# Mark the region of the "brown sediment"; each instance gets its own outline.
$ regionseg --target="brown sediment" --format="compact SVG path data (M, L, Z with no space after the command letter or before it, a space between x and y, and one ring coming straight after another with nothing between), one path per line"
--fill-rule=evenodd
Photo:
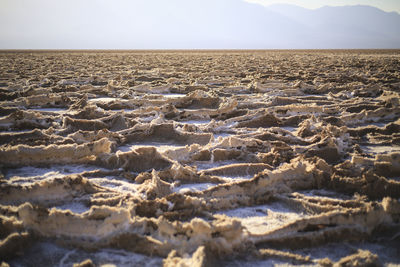
M400 99L398 91L400 79L398 52L350 51L285 51L99 52L53 52L0 54L2 76L0 86L0 256L13 266L30 260L38 244L50 244L67 253L53 264L69 263L79 266L96 266L104 264L99 255L113 251L123 258L133 255L161 259L157 262L166 266L209 266L228 265L234 261L253 263L277 261L287 265L305 264L327 266L376 266L399 262L397 254L392 252L392 244L398 245L400 224ZM334 251L319 254L306 252L334 244L352 246L337 257ZM62 71L49 63L56 59L63 66ZM44 68L33 68L39 64Z

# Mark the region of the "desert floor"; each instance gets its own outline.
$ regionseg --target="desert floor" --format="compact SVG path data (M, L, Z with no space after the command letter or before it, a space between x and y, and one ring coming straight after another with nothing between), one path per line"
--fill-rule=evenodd
M265 266L294 265L337 266L400 265L400 51L338 51L1 51L0 57L0 260L14 266L100 266L107 263L122 266Z

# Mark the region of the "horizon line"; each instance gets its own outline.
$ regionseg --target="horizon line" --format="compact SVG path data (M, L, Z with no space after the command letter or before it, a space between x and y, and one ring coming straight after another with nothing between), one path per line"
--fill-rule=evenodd
M150 52L154 51L157 52L163 52L186 51L191 52L202 51L206 52L215 51L400 51L400 47L398 48L258 48L237 48L239 49L231 48L191 48L170 48L130 49L111 48L103 49L105 48L76 49L74 48L70 49L66 48L34 49L26 48L28 49L0 49L0 53L5 52L113 52L113 51Z

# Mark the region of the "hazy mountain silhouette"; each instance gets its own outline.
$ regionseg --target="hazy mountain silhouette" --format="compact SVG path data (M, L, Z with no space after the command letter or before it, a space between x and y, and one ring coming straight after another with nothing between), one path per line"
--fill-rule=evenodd
M204 0L200 1L174 0L167 1L161 0L113 0L73 0L65 1L43 0L6 0L14 4L6 5L0 12L0 48L137 48L141 49L164 48L315 48L400 48L400 15L394 12L390 13L368 6L324 7L314 11L291 5L275 5L267 7L238 0Z
M268 9L300 23L303 27L308 29L308 33L313 36L308 45L314 45L320 47L328 47L369 48L400 48L400 15L395 12L385 12L377 8L369 6L357 5L358 6L323 7L315 10L311 10L292 5L270 5Z

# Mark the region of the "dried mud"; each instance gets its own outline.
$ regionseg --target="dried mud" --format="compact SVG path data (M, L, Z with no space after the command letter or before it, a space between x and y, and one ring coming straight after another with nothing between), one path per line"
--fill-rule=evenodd
M295 265L328 266L388 266L400 264L400 57L398 51L147 51L135 52L44 51L40 52L0 52L0 262L14 266L100 266L107 263L122 266L246 266Z

